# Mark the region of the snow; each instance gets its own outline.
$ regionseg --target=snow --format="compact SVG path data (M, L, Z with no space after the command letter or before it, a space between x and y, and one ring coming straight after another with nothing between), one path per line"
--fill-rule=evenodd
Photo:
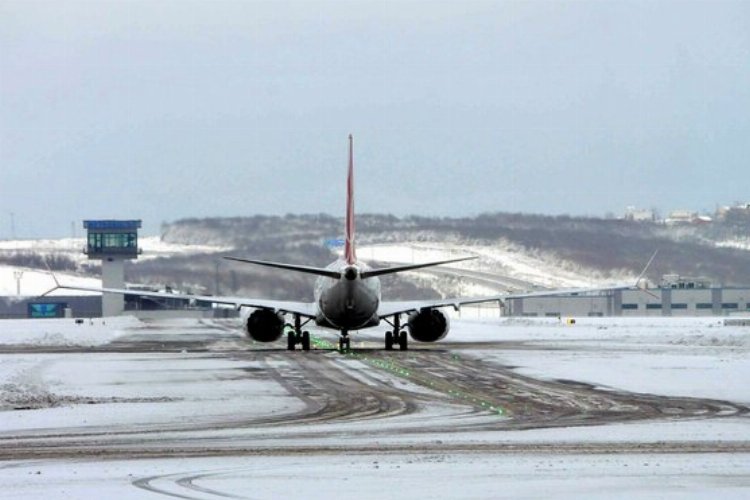
M51 255L68 257L79 265L88 261L88 257L82 252L87 242L82 238L65 238L53 240L49 239L25 240L0 240L0 252L6 255L31 252L44 256ZM54 288L54 280L49 272L17 266L0 265L0 296L17 296L17 280L14 273L21 272L21 296L38 296ZM159 258L204 253L213 253L225 251L230 247L203 245L186 245L167 243L154 236L140 236L138 242L142 252L137 259L142 261ZM60 282L70 286L101 287L101 279L82 277L68 273L55 271L55 275ZM51 293L51 295L90 295L90 292L67 290L60 290Z
M515 281L546 287L586 287L611 285L614 280L634 282L636 277L626 274L603 275L599 272L562 260L550 253L532 252L510 242L503 242L493 245L473 245L457 242L431 242L427 243L385 244L358 247L358 255L362 260L396 263L415 263L444 260L472 256L478 259L449 265L454 268L482 271L494 275L512 276Z
M0 325L0 345L55 346L95 346L107 344L123 335L127 329L136 327L141 324L136 318L129 316L102 318L86 320L79 324L74 319L14 320L1 320Z
M225 360L205 359L196 354L188 355L179 353L174 355L124 354L108 354L99 358L95 380L90 377L91 368L86 362L86 355L74 354L57 355L51 354L25 359L11 372L0 377L0 407L27 406L40 408L32 412L0 411L0 429L41 430L51 427L74 427L84 424L89 428L145 427L160 424L174 425L237 419L246 414L257 416L294 412L301 408L301 403L288 395L280 385L260 380L233 380L235 371L247 368L247 362ZM250 399L241 396L251 391L255 396ZM123 411L123 405L129 405L131 411ZM100 404L74 404L96 401Z
M358 249L358 254L363 260L396 263L426 262L471 256L478 257L474 260L411 273L412 277L435 289L445 296L489 296L510 291L526 291L543 287L585 287L606 286L634 281L636 277L620 273L606 274L563 260L548 252L532 252L510 242L500 242L494 245L484 245L450 241L446 242L416 242L400 244L364 245ZM66 256L79 265L89 260L82 252L86 242L81 238L65 238L57 240L28 240L0 241L0 252L7 254L31 252L41 255ZM14 272L22 271L21 296L38 296L50 290L54 284L52 277L43 271L9 266L0 266L0 295L13 296L17 293ZM138 245L142 250L139 260L202 253L213 253L227 251L229 247L206 245L187 245L167 243L154 236L140 236ZM67 284L100 288L101 280L94 278L84 278L64 273L55 273L60 281ZM87 292L57 291L52 295L71 294L87 294Z
M33 252L42 255L65 255L79 262L89 260L83 252L86 246L86 240L82 238L63 238L58 239L7 240L0 240L0 251L5 253L24 252ZM139 236L138 245L142 252L138 259L150 259L180 255L187 255L201 253L215 253L228 250L232 247L212 245L188 245L163 242L159 236Z
M31 269L12 266L0 265L0 296L16 296L18 291L15 273L22 272L20 289L21 297L39 296L55 288L55 279L50 273ZM60 283L72 286L95 287L102 287L102 279L81 277L67 273L55 272L54 275ZM91 295L96 293L74 290L55 290L49 294L50 296L71 295Z
M727 399L750 404L750 355L750 327L724 326L722 319L708 318L577 318L573 326L557 319L531 318L458 322L448 339L455 342L499 340L523 342L522 347L501 351L475 350L472 355L516 367L519 373L545 379L569 379L615 389L667 395Z
M217 498L303 498L312 500L337 498L378 499L423 498L439 499L530 498L651 498L683 500L714 498L735 499L746 498L750 481L747 455L698 454L686 455L661 454L615 455L511 455L473 456L445 454L379 454L320 457L239 457L199 459L86 462L78 461L70 463L28 462L0 471L0 498L59 498L63 499L114 498L121 500L160 498L212 499Z
M750 251L750 238L737 238L737 239L721 241L715 243L715 247L726 248L732 248L742 250Z
M10 320L0 322L0 446L12 445L7 436L42 434L53 443L70 432L83 442L96 443L97 433L116 432L121 446L136 445L129 433L172 426L174 431L159 430L158 436L181 446L221 444L237 449L226 456L180 458L100 460L85 456L75 459L15 460L0 462L0 498L155 498L173 496L196 499L224 497L253 498L443 498L547 498L599 497L616 498L747 498L750 493L750 454L743 452L566 452L565 444L625 444L674 443L745 443L750 440L750 423L746 417L625 422L581 427L447 433L439 430L502 417L467 412L463 405L436 402L415 412L383 418L301 423L275 427L219 426L215 422L242 422L245 416L286 415L302 410L305 404L268 372L284 373L298 365L292 357L306 354L269 351L262 361L230 354L229 347L249 349L232 323L197 320L142 321L126 317L77 325L71 320ZM738 403L750 403L750 328L725 326L715 318L578 318L575 324L546 318L454 320L444 348L458 345L462 356L481 357L485 362L513 366L517 372L537 378L576 380L615 390L722 399ZM427 396L429 390L358 359L326 353L333 374L374 386L392 385L406 392ZM97 352L94 366L88 353L55 351L55 347L157 342L176 337L200 341L208 352ZM342 447L330 453L284 451L256 456L253 450L280 446L296 449L319 446ZM381 346L382 332L355 332L352 344L370 347ZM522 452L471 452L489 444L528 447ZM463 447L463 451L419 451L435 443ZM376 452L378 446L399 446L415 451ZM550 446L549 452L533 451L532 445ZM314 330L314 334L331 340L334 335ZM36 409L8 411L17 405ZM347 452L350 446L372 451ZM304 373L290 372L289 377L304 377ZM413 432L390 432L396 428Z

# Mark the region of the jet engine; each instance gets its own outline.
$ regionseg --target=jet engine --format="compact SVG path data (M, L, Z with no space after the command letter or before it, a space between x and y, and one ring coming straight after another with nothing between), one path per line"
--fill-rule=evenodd
M422 342L434 342L440 340L446 336L449 330L449 317L438 309L423 309L418 312L409 315L407 323L411 336L414 340Z
M246 328L248 335L254 340L261 342L272 342L278 340L283 333L285 323L283 315L266 309L259 309L250 314L247 321Z

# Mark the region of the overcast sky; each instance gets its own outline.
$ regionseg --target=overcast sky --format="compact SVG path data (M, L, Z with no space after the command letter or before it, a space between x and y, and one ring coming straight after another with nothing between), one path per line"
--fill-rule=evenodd
M132 1L0 1L0 238L10 238L12 212L18 237L65 237L86 218L141 218L148 234L157 234L160 222L191 217L324 212L343 216L348 133L355 136L356 202L358 212L460 216L496 211L594 215L623 212L628 204L646 208L713 210L717 205L750 200L750 1L640 2L328 2Z

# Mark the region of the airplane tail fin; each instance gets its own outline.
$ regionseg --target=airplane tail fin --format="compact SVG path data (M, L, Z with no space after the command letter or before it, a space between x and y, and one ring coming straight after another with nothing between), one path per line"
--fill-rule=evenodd
M349 161L348 168L347 191L346 216L345 241L344 257L348 265L353 265L356 261L355 242L354 201L353 168L353 139L351 133L349 136Z
M349 266L356 264L354 208L353 150L353 136L349 134L349 156L347 189L344 259ZM337 279L345 275L340 271L309 266L296 265L225 256L223 258L228 260L294 271ZM477 257L465 257L440 261L416 264L412 264L376 269L367 269L358 275L363 279L429 267L473 259Z

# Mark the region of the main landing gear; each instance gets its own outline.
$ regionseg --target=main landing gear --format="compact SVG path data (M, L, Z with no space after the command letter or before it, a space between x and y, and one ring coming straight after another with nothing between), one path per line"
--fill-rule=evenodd
M302 331L301 315L295 314L294 317L294 322L293 331L289 331L287 334L287 349L291 351L296 350L296 345L300 344L303 351L310 351L310 336L308 331ZM309 321L308 319L305 324Z
M393 350L394 345L398 345L400 350L405 351L408 349L408 341L407 332L401 329L400 322L400 315L394 315L394 317L392 325L394 329L385 333L385 350Z

